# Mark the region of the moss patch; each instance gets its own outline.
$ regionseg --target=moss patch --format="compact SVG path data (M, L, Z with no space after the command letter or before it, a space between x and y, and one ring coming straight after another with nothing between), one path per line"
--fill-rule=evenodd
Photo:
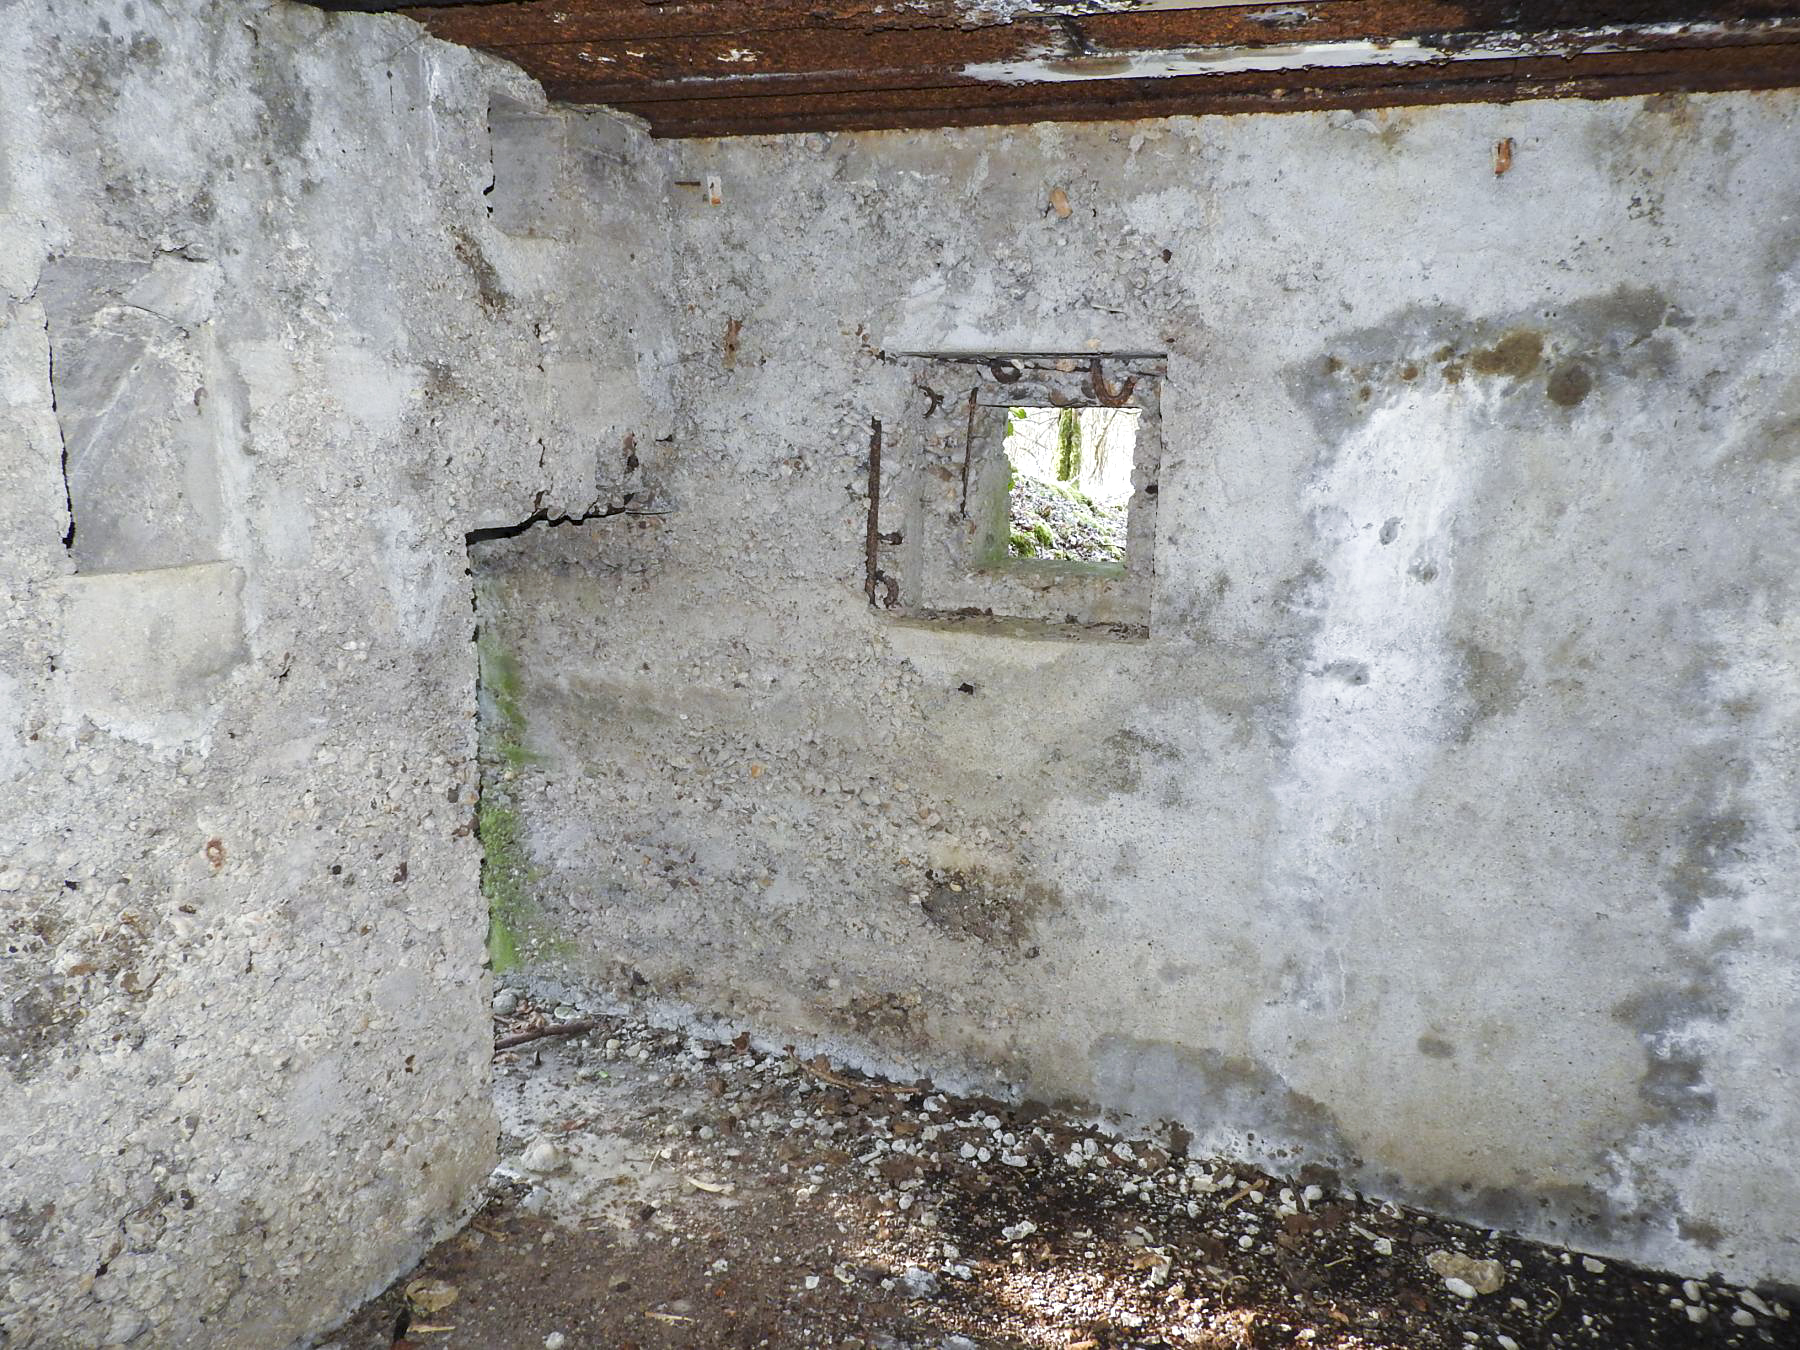
M528 958L570 955L574 946L555 932L530 893L538 874L530 862L513 784L516 775L543 759L529 748L522 704L522 687L516 660L485 632L477 642L480 674L479 747L481 790L476 829L484 851L480 882L489 907L488 953L491 967L497 974L518 967Z

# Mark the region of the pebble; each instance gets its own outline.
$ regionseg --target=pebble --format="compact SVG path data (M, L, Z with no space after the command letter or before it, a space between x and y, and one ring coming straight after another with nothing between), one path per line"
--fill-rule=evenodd
M1691 1279L1683 1281L1681 1288L1684 1296L1688 1302L1697 1304L1702 1301L1702 1290L1696 1281Z
M1457 1277L1448 1277L1444 1281L1446 1287L1451 1293L1468 1300L1473 1300L1478 1296L1475 1288L1467 1282Z
M1705 1307L1690 1304L1685 1306L1685 1312L1689 1321L1696 1324L1706 1321L1708 1316L1708 1311Z
M1746 1307L1757 1313L1767 1316L1773 1316L1772 1309L1763 1299L1752 1290L1745 1288L1738 1293L1738 1300Z
M1756 1325L1756 1318L1748 1309L1740 1308L1733 1311L1731 1318L1733 1324L1742 1327L1751 1327Z
M560 1150L548 1140L540 1138L529 1145L521 1156L520 1165L523 1170L540 1175L548 1175L557 1171L566 1165L566 1159Z
M1453 1281L1464 1284L1473 1291L1469 1296L1495 1293L1505 1285L1505 1274L1501 1263L1495 1260L1479 1260L1463 1254L1440 1249L1432 1252L1426 1257L1426 1265L1436 1274L1445 1279L1447 1284Z
M543 1343L546 1350L562 1350L566 1343L566 1336L560 1332L553 1332L546 1336Z
M1581 1263L1585 1270L1593 1274L1601 1274L1607 1269L1604 1263L1590 1256L1584 1256Z
M517 993L510 989L502 989L495 994L492 1005L494 1014L501 1017L511 1016L517 1009L520 1001Z
M1496 1341L1501 1350L1519 1350L1518 1343L1509 1336L1499 1333L1496 1337Z
M912 1298L929 1298L936 1295L940 1287L937 1277L930 1272L916 1266L909 1266L901 1276L901 1284Z

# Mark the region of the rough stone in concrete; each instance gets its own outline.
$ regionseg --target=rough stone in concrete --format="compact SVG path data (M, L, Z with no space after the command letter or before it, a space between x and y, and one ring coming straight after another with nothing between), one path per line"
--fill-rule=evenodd
M1800 1280L1792 1086L1796 750L1794 378L1800 169L1791 152L1800 102L1783 93L1027 129L697 142L678 148L674 203L680 363L673 515L522 535L481 553L483 628L515 663L525 759L512 772L531 894L547 926L537 974L728 1017L910 1075L923 1069L1137 1116L1176 1115L1197 1143L1280 1171L1325 1164L1364 1189L1667 1267ZM1092 352L1166 355L1154 584L1146 642L1083 641L1073 630L896 619L866 591L870 419L883 425L883 467L907 463L906 427L928 404L904 353ZM1492 173L1492 146L1513 141L1510 172Z
M327 1328L452 1226L494 1158L474 765L476 664L465 532L606 506L656 466L670 419L666 165L635 127L602 114L546 113L537 89L506 65L431 41L400 19L334 18L284 3L0 4L0 694L0 1337L17 1345L287 1345ZM514 106L551 128L558 192L544 237L513 237L489 222L490 106Z

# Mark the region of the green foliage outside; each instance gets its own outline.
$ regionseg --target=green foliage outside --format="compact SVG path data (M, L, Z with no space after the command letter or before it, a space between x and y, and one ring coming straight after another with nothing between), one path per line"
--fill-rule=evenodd
M1079 414L1075 409L1065 408L1058 413L1057 437L1056 478L1061 482L1073 483L1080 478L1082 462L1082 440Z

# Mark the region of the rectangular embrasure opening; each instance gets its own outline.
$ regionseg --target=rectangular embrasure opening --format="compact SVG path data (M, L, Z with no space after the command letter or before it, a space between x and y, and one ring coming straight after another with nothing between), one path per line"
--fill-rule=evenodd
M1008 552L1011 558L1082 562L1123 568L1127 565L1129 509L1133 491L1132 472L1141 408L1015 406L1007 409L1002 448L1008 467Z
M1130 638L1147 634L1154 580L1155 524L1162 445L1160 392L1167 360L1155 355L1000 355L920 357L914 380L922 398L887 429L890 454L882 461L883 487L871 489L871 502L885 498L904 512L904 529L885 528L898 514L871 515L868 547L873 600L908 617L1040 623Z

